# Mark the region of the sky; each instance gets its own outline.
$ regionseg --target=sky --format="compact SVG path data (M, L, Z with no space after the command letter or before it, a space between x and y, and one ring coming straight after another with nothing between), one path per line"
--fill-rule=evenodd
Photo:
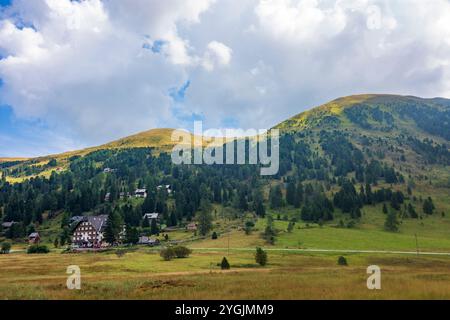
M268 128L300 112L342 96L363 93L382 93L405 94L426 97L450 97L450 0L189 0L0 0L0 157L34 156L60 152L96 145L152 128L164 127L192 129L194 120L203 120L203 128Z

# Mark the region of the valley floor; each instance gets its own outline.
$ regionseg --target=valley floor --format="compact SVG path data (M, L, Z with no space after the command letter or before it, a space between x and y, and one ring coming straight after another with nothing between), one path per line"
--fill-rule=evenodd
M155 250L141 248L120 258L113 252L74 254L62 254L56 251L46 255L29 255L21 253L0 256L0 299L450 299L450 256L424 256L389 254L345 254L349 266L336 265L339 254L327 253L310 253L269 251L269 264L265 267L256 266L254 259L254 252L231 250L207 250L195 250L189 258L163 261ZM366 286L367 276L366 270L369 265L377 265L381 268L382 290L368 290ZM70 265L78 265L81 270L81 290L67 290L66 285L66 268ZM228 271L222 271L217 265L225 254L232 268Z
M287 209L280 211L282 219L275 219L275 227L278 231L275 245L267 246L260 235L266 224L265 218L258 220L252 233L247 236L241 228L243 221L216 220L215 227L219 235L218 239L199 239L191 232L181 230L169 233L170 239L182 241L194 251L189 258L163 261L155 248L139 247L131 250L120 257L113 251L98 253L63 254L59 249L52 249L52 253L41 255L29 255L24 252L26 244L14 244L12 254L0 255L0 299L450 299L450 216L437 214L419 220L403 219L398 233L383 231L384 216L380 205L365 208L361 222L354 228L337 228L336 223L340 218L337 211L336 220L322 226L297 222L291 233L287 231L288 222L282 218L292 216L295 211ZM366 284L368 276L366 270L369 265L377 265L381 268L382 290L368 290ZM72 264L81 268L81 290L70 290L66 289L67 269ZM269 262L264 268L255 263L254 255L256 246L262 246L267 250ZM57 219L42 229L46 245L52 247L51 235L60 224ZM222 271L218 265L225 255L232 268L228 271ZM348 260L348 266L338 266L337 261L342 254ZM445 208L439 209L448 213L448 202L445 198ZM418 248L421 255L415 255Z

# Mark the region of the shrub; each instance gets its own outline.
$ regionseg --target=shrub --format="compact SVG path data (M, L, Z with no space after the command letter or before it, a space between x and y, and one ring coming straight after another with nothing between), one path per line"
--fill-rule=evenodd
M11 243L9 242L4 242L1 244L0 253L1 254L8 254L10 252L11 248Z
M345 266L349 265L348 264L346 258L342 256L341 255L338 259L338 265Z
M255 225L254 222L249 220L245 222L244 228L246 235L249 235L252 231Z
M214 231L212 234L212 239L215 240L219 237L218 236L216 232Z
M176 255L174 249L169 247L167 248L165 248L160 251L160 255L165 261L169 261L173 259Z
M255 259L255 260L259 265L264 266L267 264L267 254L263 249L258 247L256 250Z
M186 247L182 246L175 246L177 247L173 247L172 249L177 259L178 258L187 258L192 252L192 250Z
M292 232L294 228L295 223L291 221L291 223L290 221L287 228L287 232L289 233L293 233Z
M119 249L121 250L116 250L115 253L118 258L121 258L126 255L127 251L123 249Z
M223 257L221 264L221 268L222 270L226 270L230 269L230 266L226 258L227 257Z
M28 247L27 252L29 254L45 254L50 252L48 251L50 251L46 245L39 245L35 244L37 245L32 245Z

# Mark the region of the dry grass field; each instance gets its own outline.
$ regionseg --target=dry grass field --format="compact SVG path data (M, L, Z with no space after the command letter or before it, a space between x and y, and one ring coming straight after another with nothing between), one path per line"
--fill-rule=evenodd
M8 255L0 255L0 299L450 299L450 257L426 257L387 255L346 255L348 266L337 266L338 254L300 254L269 252L269 263L265 268L255 264L253 252L220 252L214 251L204 252L197 250L188 258L163 261L156 252L146 249L140 249L119 258L114 252L74 254L63 254L55 252L45 255L29 255L22 253L15 253ZM382 272L382 289L373 291L366 288L366 267L373 264L379 265ZM66 268L70 265L78 265L81 270L81 290L67 290L66 285ZM222 258L225 254L231 265L230 271L221 271L217 264Z

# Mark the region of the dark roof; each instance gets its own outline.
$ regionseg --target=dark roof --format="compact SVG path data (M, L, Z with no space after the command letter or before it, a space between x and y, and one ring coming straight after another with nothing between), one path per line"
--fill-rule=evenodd
M2 223L2 227L6 228L10 228L12 225L16 223L17 222L12 221L10 222L6 222Z
M91 216L83 217L83 219L79 220L74 227L74 229L82 222L89 222L95 229L98 232L102 231L106 226L106 223L108 219L108 215L100 215L96 216Z
M70 218L71 223L72 222L80 221L85 217L81 216L74 216Z
M96 231L100 231L104 228L105 228L107 220L108 220L108 215L100 215L98 216L90 216L86 217L88 222L91 223L96 230Z
M145 213L143 217L143 219L158 219L160 214L158 213Z

